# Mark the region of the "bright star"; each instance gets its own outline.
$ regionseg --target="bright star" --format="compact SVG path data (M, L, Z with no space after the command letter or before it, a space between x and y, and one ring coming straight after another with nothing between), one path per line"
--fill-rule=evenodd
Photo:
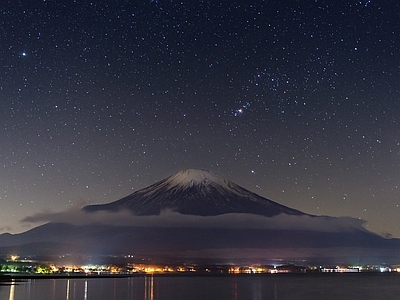
M241 106L243 107L236 109L233 113L233 115L236 117L242 115L245 111L247 109L250 107L250 103L248 102L247 102L243 105Z

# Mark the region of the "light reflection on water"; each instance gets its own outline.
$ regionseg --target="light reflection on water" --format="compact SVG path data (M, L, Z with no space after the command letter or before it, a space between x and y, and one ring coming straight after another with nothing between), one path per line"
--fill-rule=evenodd
M152 276L145 278L145 287L144 300L154 300L154 277Z
M88 294L88 282L86 279L85 281L84 296L84 300L87 300Z
M66 296L66 300L67 300L71 299L69 297L70 284L70 280L67 280L67 285Z
M120 278L49 279L29 280L25 282L15 282L11 285L0 286L0 299L17 300L117 300L165 300L186 299L201 300L205 299L248 300L259 300L266 299L273 300L336 299L362 299L366 300L387 299L397 299L400 292L400 274L390 274L386 275L376 274L357 274L343 275L334 276L314 275L266 276L186 277L170 277L166 276L156 277L150 276L142 277Z
M15 286L13 281L12 284L10 287L9 300L14 300Z

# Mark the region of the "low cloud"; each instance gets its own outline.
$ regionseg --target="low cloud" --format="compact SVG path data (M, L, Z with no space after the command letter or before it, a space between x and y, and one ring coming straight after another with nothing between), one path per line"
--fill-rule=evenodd
M267 217L258 215L233 213L214 216L202 216L186 215L167 210L158 215L148 216L141 216L133 215L130 211L108 212L103 211L101 212L88 213L81 210L74 209L68 211L55 213L49 212L44 212L27 217L22 221L25 223L41 223L46 222L61 223L65 223L77 225L100 224L118 226L186 228L220 228L243 229L265 229L288 230L303 230L323 232L335 232L350 231L355 229L367 231L363 226L365 221L349 217L333 217L321 216L317 217L306 215L299 216L282 214L272 217Z

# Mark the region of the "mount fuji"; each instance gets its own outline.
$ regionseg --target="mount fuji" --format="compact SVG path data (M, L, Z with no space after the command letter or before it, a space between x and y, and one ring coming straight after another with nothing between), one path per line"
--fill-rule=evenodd
M135 192L117 201L111 203L99 205L92 205L84 207L85 212L106 211L118 211L126 209L137 215L159 215L162 210L170 209L179 213L189 215L212 216L230 213L244 213L260 215L271 217L282 213L290 215L304 215L300 211L286 207L249 191L226 179L218 176L208 171L202 170L187 169L177 173L148 187Z
M398 263L400 259L400 239L386 239L365 229L361 220L347 217L314 216L285 206L255 194L224 178L204 170L187 169L176 173L152 185L111 203L88 205L76 211L50 214L43 213L26 218L27 222L48 222L20 234L0 234L0 253L16 252L22 255L69 255L78 254L99 255L126 254L141 255L162 258L176 258L188 260L205 259L215 262L228 262L243 261L255 263L269 262L273 260L315 260L325 262L374 263Z

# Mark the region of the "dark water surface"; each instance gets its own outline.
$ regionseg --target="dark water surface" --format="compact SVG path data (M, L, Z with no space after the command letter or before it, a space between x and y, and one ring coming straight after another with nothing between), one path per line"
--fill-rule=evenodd
M388 299L400 299L400 274L393 273L387 274L334 274L268 275L228 276L214 277L210 276L182 277L153 276L142 277L120 278L46 279L33 279L22 282L18 282L14 285L0 285L0 300L125 300L143 300L202 299L256 300L261 299L284 300L322 299L326 300L333 299L361 299L365 300Z

